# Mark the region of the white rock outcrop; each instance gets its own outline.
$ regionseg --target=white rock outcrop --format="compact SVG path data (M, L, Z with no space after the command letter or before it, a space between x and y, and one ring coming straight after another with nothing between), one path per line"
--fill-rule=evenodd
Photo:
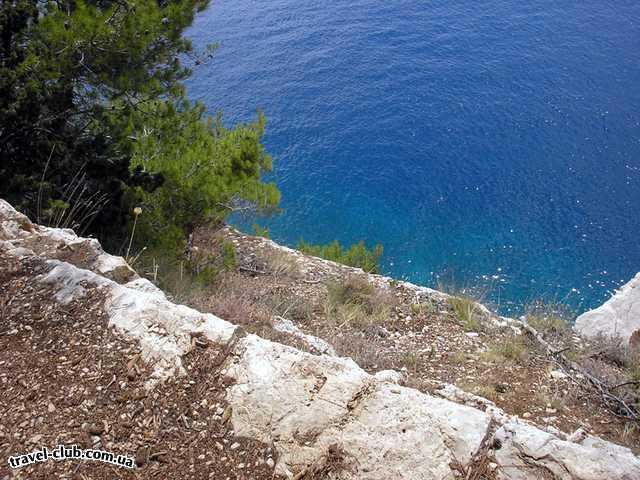
M140 278L121 285L97 270L81 268L66 261L47 259L48 270L34 279L49 286L56 302L81 301L92 290L101 293L110 324L122 334L141 343L142 358L154 368L148 388L170 375L183 375L182 357L193 348L192 337L196 333L225 348L226 356L219 373L232 381L226 392L230 421L236 435L249 437L273 445L278 454L275 472L291 479L327 458L327 451L338 449L343 456L343 469L331 474L330 478L370 480L404 479L421 480L460 478L461 473L472 479L476 466L491 464L496 478L536 480L551 475L564 480L636 480L640 478L640 460L629 449L586 435L571 436L549 433L515 417L510 417L489 402L451 387L443 389L441 398L394 384L387 373L377 378L364 371L350 359L326 355L315 355L244 333L240 328L214 316L172 303L154 286ZM79 242L78 237L35 226L30 230L22 229L23 218L8 210L5 202L0 209L3 242L0 246L1 254L26 259L35 255L33 248L20 247L21 243L36 239L44 241L53 235L62 241ZM100 265L100 254L88 266ZM108 257L113 266L120 260Z
M619 290L604 304L579 316L576 321L574 328L580 334L586 337L596 337L601 336L618 338L626 343L631 342L640 344L640 273L639 273Z
M0 249L5 250L13 250L17 253L25 254L29 253L39 255L45 258L52 259L76 256L77 260L85 268L121 283L137 278L137 274L126 262L123 258L105 253L100 244L96 239L78 237L71 229L50 228L34 224L24 215L18 212L5 200L0 199Z
M277 331L291 335L303 341L309 348L318 353L333 356L337 355L334 349L329 343L324 340L314 336L306 334L303 332L290 320L280 316L277 316L272 319L272 327Z

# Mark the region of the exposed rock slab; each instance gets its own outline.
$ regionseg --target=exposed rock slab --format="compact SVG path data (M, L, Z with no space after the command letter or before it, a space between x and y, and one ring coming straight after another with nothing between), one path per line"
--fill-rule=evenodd
M635 277L614 294L609 300L599 307L583 314L578 317L574 327L577 332L587 337L594 337L601 336L619 338L627 343L631 341L640 345L640 272Z
M277 331L295 336L304 342L312 351L328 355L335 356L336 354L335 350L329 343L322 339L311 335L306 334L299 329L291 320L279 316L273 317L272 324L273 328Z
M123 258L107 254L96 239L78 237L71 229L50 228L34 224L24 215L18 212L5 200L0 199L0 250L12 250L17 254L36 254L49 259L61 259L90 270L103 276L116 281L122 283L138 278L137 274L126 262Z
M55 300L62 304L86 298L91 290L100 290L110 322L121 334L140 343L143 359L152 366L154 373L147 385L150 389L169 376L183 374L182 357L194 347L193 336L203 336L225 349L219 371L212 371L210 375L223 375L231 381L225 394L230 408L228 416L236 435L249 437L274 446L278 454L276 473L292 478L324 460L331 449L342 451L344 467L332 473L333 478L354 479L454 479L463 471L470 475L479 456L490 459L499 478L538 479L550 473L558 478L576 480L628 480L640 478L640 461L629 449L589 436L569 436L546 432L501 411L478 397L467 397L451 388L442 394L471 405L465 405L390 383L386 375L379 378L368 374L350 359L324 355L314 355L252 335L246 335L237 327L212 315L171 303L158 289L141 278L122 285L100 272L102 251L96 249L92 260L72 256L48 261L49 270L35 279L52 287ZM0 205L3 254L23 258L38 254L44 257L62 248L40 249L40 242L47 244L53 238L61 245L91 245L67 231L62 232L31 225L5 202ZM106 264L114 260L108 255Z

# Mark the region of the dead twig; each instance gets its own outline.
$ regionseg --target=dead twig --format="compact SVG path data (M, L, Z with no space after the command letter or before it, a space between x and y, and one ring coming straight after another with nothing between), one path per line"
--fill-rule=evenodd
M267 275L270 273L265 271L256 269L250 267L242 266L238 266L239 270L242 271L249 273L261 275Z
M614 395L611 391L620 386L612 388L608 387L604 382L591 374L574 362L566 358L561 351L556 351L542 336L536 329L532 327L525 321L521 323L525 331L539 343L556 362L562 369L576 384L583 384L576 376L571 374L572 371L577 373L589 383L600 395L605 405L607 405L613 415L640 423L640 414L636 409L628 405L621 397Z

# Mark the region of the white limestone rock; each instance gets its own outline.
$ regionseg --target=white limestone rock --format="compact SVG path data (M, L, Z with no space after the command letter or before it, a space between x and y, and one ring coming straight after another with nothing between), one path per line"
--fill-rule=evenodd
M374 376L376 380L380 382L385 382L400 385L404 384L406 380L406 374L395 370L382 370L377 372L376 372Z
M201 334L215 343L226 344L232 337L237 327L211 314L205 314L184 306L170 303L161 291L146 284L147 281L137 280L132 284L135 288L124 286L88 270L81 269L69 264L51 259L47 262L52 268L48 273L37 277L37 281L52 286L54 298L63 305L84 297L88 288L99 288L105 296L105 308L109 318L109 324L127 336L140 342L142 359L153 366L153 373L148 384L149 388L159 380L184 372L181 359L192 347L191 342L192 334Z
M562 480L634 480L640 477L640 460L629 449L589 436L580 443L564 440L528 424L515 420L511 420L496 431L495 439L502 445L495 453L496 462L500 465L497 478L513 480L526 480L544 477L544 472L552 472L555 478Z
M614 294L609 300L599 307L580 315L576 320L574 328L581 335L592 338L600 336L618 338L625 342L640 343L640 272L635 277Z
M299 329L291 320L276 315L272 320L272 325L275 330L295 336L301 340L314 351L318 352L318 353L332 356L336 356L336 353L334 349L329 343L324 340L314 336L306 334Z
M289 477L318 460L330 445L338 444L348 458L357 459L357 473L347 478L370 479L404 478L411 479L454 478L449 463L455 459L466 463L479 447L490 421L489 416L477 410L423 394L415 390L380 382L362 370L350 359L312 355L250 335L244 338L238 346L243 352L240 358L232 360L226 374L236 382L228 389L227 400L232 407L231 420L235 434L274 444L279 453L276 471Z
M9 203L4 200L0 199L0 240L9 241L13 246L15 256L24 256L32 252L49 259L58 258L63 253L71 252L83 258L88 269L120 283L124 283L138 277L136 273L126 262L122 257L115 256L105 253L97 239L78 237L71 229L51 228L34 224L24 215L15 210Z
M222 367L225 375L232 381L226 392L234 434L273 444L277 452L276 472L292 477L322 458L329 447L338 445L350 467L339 475L343 480L434 479L450 480L456 478L455 464L464 468L487 444L500 445L490 459L499 478L538 480L544 471L566 480L634 480L640 478L640 461L630 450L582 433L568 436L559 432L549 433L507 415L489 401L451 387L442 389L441 395L455 401L436 397L390 383L384 374L372 377L350 359L324 355L314 355L252 335L243 336L239 328L212 315L171 303L162 292L145 280L137 279L123 285L103 276L93 262L85 269L60 260L48 260L49 270L34 280L50 287L53 298L62 304L82 300L90 292L101 296L110 325L128 338L139 342L143 360L151 365L153 373L147 384L148 389L169 376L183 374L182 357L192 349L192 335L202 334L215 343L227 346L228 355ZM55 241L67 245L93 245L92 241L76 237L72 232L38 227L0 201L0 249L3 254L21 258L32 254L47 258L53 251L40 247L38 242ZM30 247L19 250L25 241Z

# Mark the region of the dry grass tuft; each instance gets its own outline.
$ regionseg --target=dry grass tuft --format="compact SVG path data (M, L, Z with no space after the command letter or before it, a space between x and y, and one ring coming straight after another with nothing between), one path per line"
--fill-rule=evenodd
M529 358L529 350L523 335L512 335L508 335L489 345L488 349L480 354L481 360L492 363L502 363L506 362L523 363Z
M350 276L341 281L330 281L327 285L327 293L325 305L325 313L327 320L341 328L347 325L355 329L363 331L373 324L383 323L389 316L392 307L395 303L393 296L387 292L375 287L364 278L357 276Z
M537 301L527 306L526 320L528 324L541 334L546 341L557 346L571 341L572 333L570 322L575 316L567 307L562 305Z
M277 277L282 276L297 278L301 277L301 270L299 265L294 256L284 251L276 250L267 250L262 255L262 259L266 265L266 270L271 274Z
M453 296L449 298L449 304L453 310L456 317L466 331L472 331L477 332L482 330L481 317L481 309L478 303L474 300L470 298L462 296Z

